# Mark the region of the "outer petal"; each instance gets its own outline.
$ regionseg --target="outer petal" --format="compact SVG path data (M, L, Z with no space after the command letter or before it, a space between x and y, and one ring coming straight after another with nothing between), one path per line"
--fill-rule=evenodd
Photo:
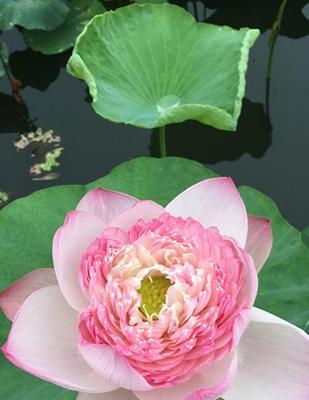
M110 223L110 226L117 227L122 229L126 231L134 224L140 219L142 219L146 222L148 222L155 218L157 218L166 212L166 210L158 204L154 202L149 200L139 201L136 204L119 215Z
M239 369L235 382L224 396L224 400L262 400L302 400L309 399L309 336L301 330L281 319L256 308L253 310L252 321L241 339L239 347Z
M79 393L77 397L77 400L138 400L136 396L133 393L133 392L122 389L118 389L118 390L106 393L95 394Z
M2 349L6 357L17 366L39 377L69 389L94 393L115 390L117 386L109 382L90 368L78 351L78 329L77 325L78 315L66 302L58 286L52 286L35 291L24 303L17 314L7 341Z
M118 214L133 206L137 201L136 199L132 197L122 193L98 188L90 191L82 198L77 207L76 210L85 211L94 215L102 219L106 227Z
M54 237L53 244L53 256L55 271L60 288L65 298L73 308L80 310L88 305L88 301L81 289L79 282L79 276L78 274L81 256L91 242L102 233L104 226L101 219L93 215L83 211L76 211L67 214L67 217L63 226L59 228Z
M142 392L135 392L135 394L139 400L202 400L214 400L221 396L227 389L234 378L237 368L237 358L236 353L231 353L223 359L213 364L209 368L205 368L202 372L193 376L189 381L170 388L155 389L150 391Z
M268 219L258 217L249 215L248 218L248 234L246 246L246 250L250 253L254 261L255 267L258 273L260 271L270 254L272 246L273 239L271 225L271 221Z
M191 217L202 223L204 227L216 226L222 235L226 235L235 239L241 247L244 247L247 239L248 224L247 213L243 202L240 195L231 178L212 178L200 182L178 195L165 209L174 216Z
M54 269L50 268L44 268L42 269L37 269L29 273L22 278L18 280L0 293L0 309L2 309L4 313L9 320L13 320L18 310L22 304L32 293L41 288L51 286L57 284L57 280L55 274Z
M80 346L80 352L91 367L106 379L112 382L116 385L129 390L149 390L152 388L140 374L127 363L125 359L118 354L111 348L109 346L90 344L85 344Z

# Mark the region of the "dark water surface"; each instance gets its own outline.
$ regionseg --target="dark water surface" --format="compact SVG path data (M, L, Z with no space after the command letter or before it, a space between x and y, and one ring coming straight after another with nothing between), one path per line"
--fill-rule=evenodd
M223 132L192 121L167 127L167 140L168 154L186 157L200 161L222 175L231 175L238 184L250 185L270 196L279 206L283 214L291 223L300 228L309 225L309 131L308 127L309 113L309 38L308 1L289 0L282 23L282 29L275 48L268 102L267 96L266 73L269 49L268 42L272 28L281 1L274 0L206 1L207 7L200 2L186 4L190 12L196 10L200 19L204 18L213 23L237 27L246 26L260 28L262 33L251 53L247 78L247 88L237 132ZM7 82L4 78L0 84L0 190L12 193L13 199L51 185L69 183L85 183L105 175L111 168L128 159L143 155L158 155L157 133L107 121L96 115L89 103L85 84L70 76L64 69L68 54L46 57L27 49L17 29L0 35L0 39L6 42L11 52L10 66L15 76L27 85L21 93L36 127L55 130L63 139L64 152L61 158L60 176L54 181L33 181L29 175L29 168L33 161L28 150L16 153L14 142L19 136L19 132L27 132L31 126L19 116Z

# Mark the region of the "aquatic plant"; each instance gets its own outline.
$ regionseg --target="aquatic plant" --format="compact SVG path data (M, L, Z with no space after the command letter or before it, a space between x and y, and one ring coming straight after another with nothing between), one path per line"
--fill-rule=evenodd
M10 29L17 25L29 29L53 30L65 21L66 17L69 12L69 8L65 0L16 0L10 1L4 0L0 0L0 30L5 31Z
M61 156L64 149L61 145L61 137L52 130L43 131L43 128L39 128L34 132L29 132L20 135L19 139L15 141L14 145L18 152L30 147L32 150L32 157L34 157L37 162L32 165L29 170L29 173L33 180L51 180L57 178L59 174L51 171L60 166L58 159Z
M244 28L239 30L202 23L197 23L191 14L176 6L168 4L135 4L95 17L77 39L73 53L68 63L68 71L73 75L87 82L93 101L93 108L100 115L115 122L121 122L147 128L161 127L173 123L193 119L225 130L235 130L245 89L245 76L250 48L259 34L259 30Z
M105 7L97 0L71 0L69 3L70 10L66 19L63 23L54 30L50 31L34 30L24 30L23 35L28 46L33 49L47 55L60 53L68 49L73 46L77 37L81 32L85 26L95 15L105 13Z

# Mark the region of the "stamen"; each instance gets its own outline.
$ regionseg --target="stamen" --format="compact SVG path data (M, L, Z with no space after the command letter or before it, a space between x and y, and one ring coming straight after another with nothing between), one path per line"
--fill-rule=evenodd
M140 293L142 297L142 303L139 309L144 315L148 319L158 319L159 314L166 300L166 294L168 289L173 283L166 277L162 275L158 276L152 276L148 275L142 282L138 293Z

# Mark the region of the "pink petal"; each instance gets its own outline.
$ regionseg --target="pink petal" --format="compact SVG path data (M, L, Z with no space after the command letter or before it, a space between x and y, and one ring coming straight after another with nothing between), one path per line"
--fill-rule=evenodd
M202 400L215 400L225 392L233 380L237 369L237 357L235 353L230 353L225 358L213 364L198 374L194 375L189 381L170 388L165 388L142 392L135 392L135 394L139 400Z
M273 236L272 237L271 221L268 219L258 217L249 215L248 218L248 234L246 246L246 250L250 253L254 261L255 267L258 273L260 271L270 254L272 246Z
M82 252L86 252L87 246L103 232L104 224L101 219L93 215L83 211L76 211L68 213L63 226L59 228L54 237L53 244L53 254L54 266L58 282L61 290L64 296L71 306L77 310L80 310L88 305L88 301L81 289L79 282L79 278L78 274Z
M235 382L224 396L225 400L270 400L302 400L309 399L309 337L305 332L283 320L267 312L255 308L248 328L241 339L239 347L239 367Z
M77 397L77 400L138 400L136 396L133 393L133 392L122 389L119 389L114 391L106 393L95 394L79 393Z
M31 272L15 282L7 288L0 293L0 307L6 316L9 320L13 320L18 310L22 304L32 293L41 288L51 286L57 284L55 273L53 268L44 268L42 269L38 269Z
M199 221L205 227L216 226L222 235L230 236L236 240L241 247L244 247L247 239L248 224L247 213L243 202L240 195L231 178L216 178L208 179L198 183L184 191L168 204L166 210L174 216L191 217Z
M123 193L98 188L89 191L81 200L78 205L76 209L80 211L85 211L96 216L104 221L104 225L106 226L119 214L125 210L133 206L137 201L136 199Z
M80 352L91 367L103 377L116 385L129 390L149 390L151 387L140 374L129 365L123 357L116 353L110 346L90 344L80 345Z
M110 226L115 227L121 228L122 230L126 231L140 219L142 219L146 222L148 222L155 218L159 217L166 212L165 209L158 204L149 200L144 201L139 201L133 206L129 209L126 210L116 217L110 224Z
M72 390L95 393L115 390L117 386L109 382L90 368L78 351L78 329L77 325L78 315L67 303L62 295L58 286L52 286L37 290L24 302L16 316L6 344L2 348L4 355L14 364L30 373L43 379Z

